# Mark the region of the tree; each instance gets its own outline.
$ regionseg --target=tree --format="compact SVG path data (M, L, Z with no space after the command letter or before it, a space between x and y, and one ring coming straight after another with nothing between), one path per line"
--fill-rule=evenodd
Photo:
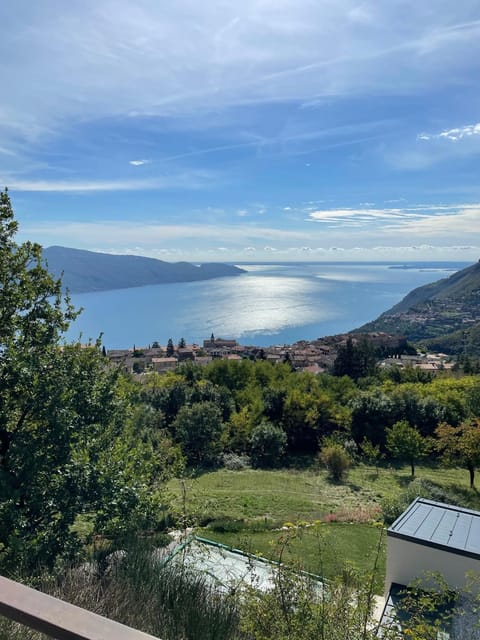
M461 423L458 427L454 427L446 423L442 423L437 427L436 432L437 439L436 448L442 455L443 463L456 465L460 464L468 469L470 481L470 488L474 488L475 478L475 469L480 466L480 418L473 418L472 420Z
M221 439L224 451L240 454L244 454L248 452L252 428L251 417L247 407L243 407L240 411L232 414L229 419L224 425Z
M375 373L376 363L375 351L371 343L365 338L361 340L358 344L354 344L352 339L349 335L345 344L340 346L333 367L333 374L336 376L342 376L347 375L355 380L361 377L372 375Z
M378 466L380 462L384 457L384 455L381 451L379 445L374 445L367 439L365 437L360 446L364 457L368 463L374 465L376 470L376 475L378 478Z
M181 407L172 426L176 439L180 445L189 465L194 466L210 466L216 463L221 452L221 444L220 439L223 426L220 411L214 403L207 401Z
M274 467L278 464L285 450L287 439L285 432L279 427L265 420L253 429L250 441L250 448L252 463L258 467Z
M178 348L182 349L186 347L186 342L184 338L182 337L179 342L178 344Z
M174 349L173 340L170 338L169 337L167 344L166 353L167 357L172 357L174 353Z
M52 566L58 557L70 555L77 549L77 539L72 527L78 514L86 510L96 513L111 508L113 503L136 510L143 498L149 499L149 469L143 465L142 454L126 475L124 460L119 458L114 472L117 491L106 498L102 488L111 476L100 462L102 456L123 439L129 399L121 396L118 385L119 371L108 368L101 354L100 343L84 348L79 344L69 345L62 343L62 335L76 315L67 296L62 296L61 281L52 277L42 262L41 246L33 243L16 244L17 227L7 190L0 193L0 562L4 571L36 570L42 565ZM134 468L136 481L127 492L125 476L131 476Z
M393 457L410 464L411 468L411 476L414 477L415 473L415 463L427 454L428 449L427 442L416 429L410 426L406 420L396 422L390 429L387 429L387 449Z
M386 394L375 389L375 391L371 391L363 392L359 395L351 400L350 407L352 412L351 421L351 432L353 437L357 443L361 443L365 437L374 444L384 445L386 436L386 427L390 426L402 417L392 399Z

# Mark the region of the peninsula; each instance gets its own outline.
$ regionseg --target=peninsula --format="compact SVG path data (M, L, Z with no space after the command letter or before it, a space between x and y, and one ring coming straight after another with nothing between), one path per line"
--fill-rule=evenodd
M132 255L116 255L58 246L51 246L43 250L43 256L50 272L57 277L61 276L63 285L72 293L84 293L170 283L178 283L204 280L221 277L240 275L246 271L233 265L218 263L205 263L197 266L187 262L171 263L152 258Z

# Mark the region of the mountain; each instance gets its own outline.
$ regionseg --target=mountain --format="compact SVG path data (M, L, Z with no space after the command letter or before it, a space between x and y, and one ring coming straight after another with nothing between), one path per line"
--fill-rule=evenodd
M114 255L58 246L44 248L43 256L50 272L57 277L62 276L63 285L72 293L81 293L168 283L197 281L226 276L240 275L244 270L232 265L209 263L198 266L185 262L171 263L148 257L125 255Z
M355 331L361 332L382 331L389 333L399 333L406 336L411 341L421 342L430 347L450 353L458 353L465 352L480 354L480 261L448 277L413 290L397 304L374 321L364 325Z

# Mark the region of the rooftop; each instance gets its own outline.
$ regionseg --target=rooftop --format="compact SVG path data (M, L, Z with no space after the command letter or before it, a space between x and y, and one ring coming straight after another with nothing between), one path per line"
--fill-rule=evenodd
M440 548L450 552L468 556L480 560L480 512L441 503L421 498L417 498L408 508L391 526L388 530L388 535L400 538L428 546Z

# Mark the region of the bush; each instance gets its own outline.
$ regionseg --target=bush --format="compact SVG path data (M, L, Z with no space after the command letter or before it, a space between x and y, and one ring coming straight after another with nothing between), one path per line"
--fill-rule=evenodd
M446 489L427 480L422 480L413 480L408 486L406 490L396 497L383 499L381 503L383 518L386 524L391 524L403 513L410 503L418 497L434 500L438 502L467 506L462 496L456 492Z
M236 471L242 470L250 468L250 458L245 455L240 455L233 453L227 453L223 455L223 465L227 470Z
M326 467L329 474L334 480L338 481L342 479L350 467L351 465L351 459L343 447L338 444L329 444L322 449L319 455L320 460Z
M267 421L264 421L254 429L250 440L251 454L251 459L254 466L259 467L271 467L278 466L286 447L287 441L287 437L283 429Z

